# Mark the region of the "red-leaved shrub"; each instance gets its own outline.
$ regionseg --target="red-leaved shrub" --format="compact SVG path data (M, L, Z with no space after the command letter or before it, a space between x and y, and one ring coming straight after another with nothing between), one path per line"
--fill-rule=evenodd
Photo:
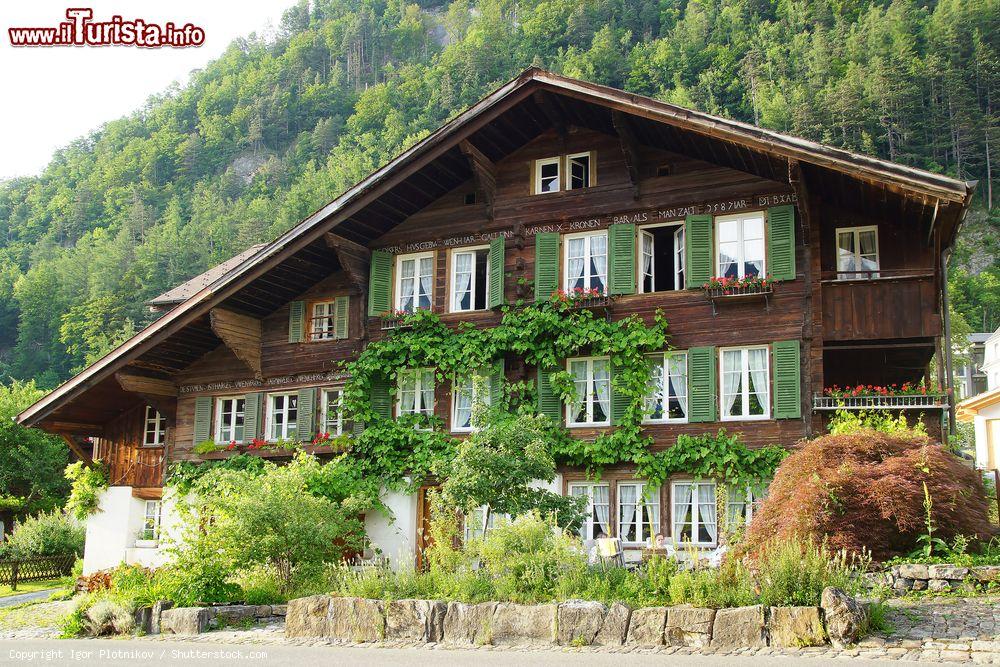
M947 540L959 534L986 540L997 532L988 519L987 502L980 474L926 436L914 434L890 434L863 428L850 434L818 436L787 457L777 470L766 500L755 516L743 547L752 554L771 540L812 537L818 540L826 538L830 547L856 552L867 549L876 561L914 551L918 536L926 531L923 482L930 493L935 536Z

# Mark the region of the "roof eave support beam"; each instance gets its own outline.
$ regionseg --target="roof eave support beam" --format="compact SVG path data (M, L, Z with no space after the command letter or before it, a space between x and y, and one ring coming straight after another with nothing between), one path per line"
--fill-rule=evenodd
M324 236L325 243L337 256L341 269L345 272L352 287L362 295L366 293L370 258L370 250L364 246L343 237L333 232L327 232Z
M618 134L625 162L633 189L634 198L639 198L639 186L641 170L641 155L639 151L639 145L626 113L614 109L612 113L612 122Z
M798 160L792 159L788 159L788 181L794 192L798 203L799 218L801 222L804 242L808 244L812 227L811 212L811 208L809 198L809 192L806 185L804 175L801 164Z
M466 156L473 174L477 189L483 194L488 216L492 221L493 215L493 210L496 188L496 165L473 144L467 138L459 142L462 153Z
M72 435L64 432L59 432L59 435L67 445L70 451L79 461L83 461L86 465L90 465L93 463L92 456L83 449Z
M123 390L138 396L148 405L153 407L161 415L165 418L169 426L175 426L176 410L176 403L178 395L177 385L171 379L129 373L120 371L115 374L116 380Z
M262 328L260 320L249 316L220 308L213 308L210 312L210 323L212 330L234 354L252 370L256 379L262 379L261 352L261 334Z

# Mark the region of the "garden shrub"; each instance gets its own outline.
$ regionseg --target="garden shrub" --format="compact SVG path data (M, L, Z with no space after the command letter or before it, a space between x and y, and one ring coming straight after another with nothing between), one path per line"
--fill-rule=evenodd
M3 557L21 559L48 556L71 555L82 556L85 538L85 528L63 512L55 510L27 517L15 523L11 534L7 536Z
M779 466L762 507L757 511L741 550L748 553L757 552L773 539L786 540L799 536L819 543L826 538L829 548L858 554L867 551L878 561L914 550L926 528L924 484L931 499L930 513L936 536L951 539L960 534L981 540L990 538L996 529L990 525L983 484L978 473L926 436L908 429L887 433L861 427L839 435L826 435L806 442Z

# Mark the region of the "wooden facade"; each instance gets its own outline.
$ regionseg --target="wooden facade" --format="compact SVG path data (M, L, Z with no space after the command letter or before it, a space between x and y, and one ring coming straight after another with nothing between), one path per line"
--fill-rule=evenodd
M794 206L794 274L778 281L766 299L713 303L699 287L616 295L608 311L614 320L636 314L648 321L661 308L670 324L670 345L677 349L765 346L770 360L768 402L775 394L774 343L797 342L800 405L795 417L656 424L645 426L657 449L670 447L680 434L714 433L721 427L740 433L751 447L776 443L789 447L823 428L823 417L812 410L812 397L831 384L904 382L922 379L945 330L942 303L944 259L971 194L965 184L699 114L612 90L530 70L274 242L246 256L240 265L185 292L191 295L120 350L21 415L21 420L65 435L98 437L95 455L110 462L116 484L159 486L166 461L199 459L194 452L206 400L343 384L342 364L385 335L380 315L369 308L369 291L376 289L373 256L429 253L433 266L431 307L447 323L494 327L501 317L495 309L451 313L454 252L504 239L502 285L504 301L534 300L537 235L603 232L615 225L634 225L637 234L653 225L688 225L692 215L711 216L713 235L721 216L760 211L769 232L768 211ZM876 229L879 250L877 276L845 275L838 263L838 228ZM589 155L589 187L538 194L537 161L573 155ZM347 310L344 336L313 341L309 324L316 305L341 299ZM142 414L147 403L162 411L168 423L168 440L160 447L143 447ZM453 388L437 385L435 413L450 425ZM512 358L505 365L508 380L533 380L536 370ZM154 385L111 381L108 372L123 371L161 383ZM573 428L575 437L592 438L601 428ZM212 404L210 433L217 433L217 400ZM566 263L560 259L559 284L565 284ZM641 271L638 240L634 264ZM713 238L713 268L719 247ZM567 481L579 472L565 469ZM611 472L627 478L627 468Z

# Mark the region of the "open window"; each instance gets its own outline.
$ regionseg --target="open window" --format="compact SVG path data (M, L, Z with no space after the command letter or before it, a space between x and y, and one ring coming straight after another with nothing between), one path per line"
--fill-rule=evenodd
M679 290L684 289L685 279L685 235L683 223L645 227L640 229L639 288L642 293Z
M590 187L591 175L591 164L592 158L590 152L567 155L567 177L566 190L575 190Z

